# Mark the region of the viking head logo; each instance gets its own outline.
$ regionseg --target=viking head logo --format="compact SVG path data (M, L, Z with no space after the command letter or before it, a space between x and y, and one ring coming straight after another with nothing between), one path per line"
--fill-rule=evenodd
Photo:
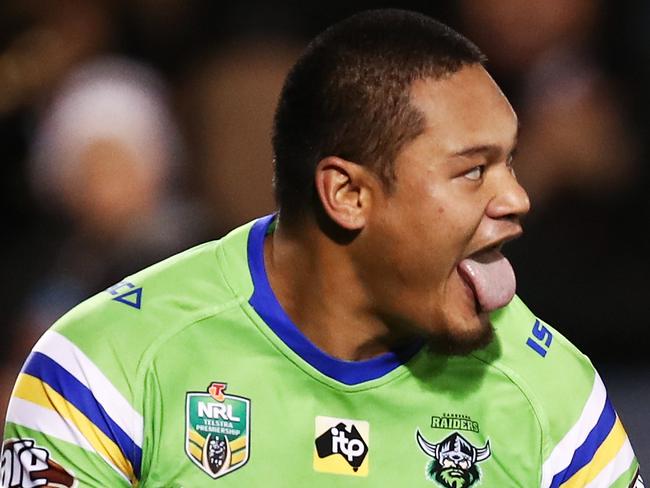
M438 444L429 443L418 430L416 434L417 441L421 449L432 458L427 468L427 474L429 478L446 488L468 488L479 480L480 474L477 464L489 458L491 454L489 440L483 448L476 448L465 439L461 434L454 432Z

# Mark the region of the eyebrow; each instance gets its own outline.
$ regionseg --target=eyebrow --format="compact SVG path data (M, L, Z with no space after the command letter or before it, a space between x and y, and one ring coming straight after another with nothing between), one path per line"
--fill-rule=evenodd
M480 144L478 145L468 146L450 154L451 157L470 157L478 155L499 153L501 150L501 146L494 144ZM518 118L513 142L508 152L508 156L513 156L517 149L521 125L521 121Z
M472 156L489 153L500 152L501 150L500 146L488 144L482 144L484 145L471 146L460 150L451 154L453 157L458 156L463 157Z
M481 145L470 146L459 150L451 154L452 157L470 157L479 155L490 154L497 154L502 151L502 147L498 145L492 144L479 144ZM512 155L515 153L518 143L517 133L514 140L507 153L508 155Z

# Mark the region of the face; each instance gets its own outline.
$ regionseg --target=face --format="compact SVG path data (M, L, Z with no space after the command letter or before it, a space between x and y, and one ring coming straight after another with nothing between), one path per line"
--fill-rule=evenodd
M425 118L425 130L401 150L395 161L396 180L392 191L376 192L365 232L367 247L364 251L366 276L379 312L394 321L429 335L432 345L447 352L467 352L488 342L492 332L488 313L472 281L462 269L467 259L486 260L507 241L521 234L519 219L530 209L527 194L517 182L512 167L512 157L517 137L517 119L509 103L482 66L468 66L444 79L418 81L412 86L411 103ZM487 290L499 283L488 283L493 274L487 273Z

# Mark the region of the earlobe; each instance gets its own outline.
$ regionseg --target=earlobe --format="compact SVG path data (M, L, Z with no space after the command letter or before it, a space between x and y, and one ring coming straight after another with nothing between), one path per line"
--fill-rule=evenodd
M331 156L321 160L316 167L315 182L317 193L326 214L338 225L348 230L360 230L365 226L371 200L366 168L360 165L337 157Z

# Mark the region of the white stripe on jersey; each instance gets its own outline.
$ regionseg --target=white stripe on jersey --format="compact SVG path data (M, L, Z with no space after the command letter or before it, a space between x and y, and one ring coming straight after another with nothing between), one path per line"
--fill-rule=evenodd
M54 437L76 445L90 451L95 452L93 448L84 436L72 422L67 420L56 412L26 400L16 397L12 397L9 404L7 415L7 421L41 432L45 435Z
M72 422L63 417L57 412L17 397L12 397L9 404L6 420L15 424L26 427L41 433L45 436L55 438L75 445L98 455L123 478L130 483L128 477L108 459L96 451L84 436Z
M596 488L609 486L621 476L625 471L629 469L635 456L631 445L627 437L617 454L602 470L596 478L584 488Z
M56 362L92 391L95 397L111 418L133 441L138 447L142 447L143 433L143 417L131 405L94 363L77 346L64 336L54 331L48 331L35 345L34 350L46 355Z
M588 399L578 420L573 426L555 447L542 466L542 478L541 487L545 488L549 487L553 479L554 475L563 470L569 465L575 451L584 441L592 429L596 424L603 410L606 401L607 395L605 387L599 375L596 372L592 389Z

